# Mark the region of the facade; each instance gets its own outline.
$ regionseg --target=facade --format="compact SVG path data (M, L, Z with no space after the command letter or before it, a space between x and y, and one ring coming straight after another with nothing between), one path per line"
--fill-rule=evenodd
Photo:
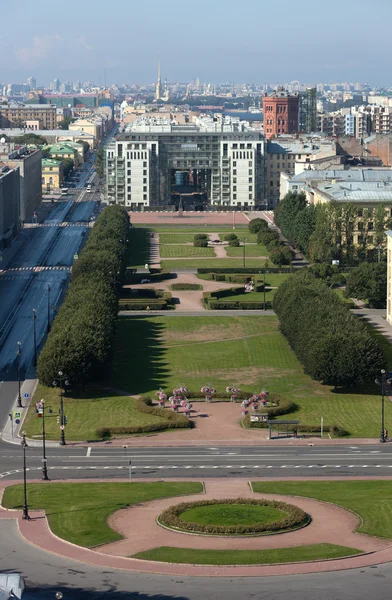
M40 149L29 149L24 146L17 146L14 144L0 144L0 165L7 166L12 169L18 167L20 176L20 219L24 222L32 222L33 213L39 209L42 201L42 169L41 164L42 154Z
M21 225L20 210L20 177L19 168L9 169L9 167L0 167L0 250L7 248L10 244L13 238L18 234Z
M76 142L80 140L87 141L91 147L94 147L95 141L94 136L80 130L72 130L72 131L60 129L55 129L53 130L36 130L30 133L44 137L49 144L68 140ZM11 129L7 130L0 130L0 139L3 134L11 139L22 136L26 134L26 130L22 129Z
M93 136L94 140L94 147L99 144L102 136L102 119L92 117L88 119L79 119L69 125L69 132L72 132L76 130L84 132Z
M56 126L56 106L33 104L16 104L11 103L9 104L0 105L0 128L5 128L26 127L28 121L34 121L40 124L43 129L54 129Z
M165 206L170 204L179 181L188 181L188 193L203 195L207 204L229 206L253 207L265 204L265 143L262 135L249 127L247 123L220 117L197 118L194 124L174 125L170 120L145 117L137 120L105 148L105 165L106 199L111 204L118 203L137 210L150 206Z
M298 133L298 118L299 102L298 95L292 95L282 89L280 89L270 95L263 97L264 131L267 140L282 134Z
M291 176L298 172L308 168L310 163L316 159L336 157L336 143L332 140L325 140L316 136L284 136L268 141L267 145L266 160L266 196L269 208L274 208L279 201L280 197L281 173L285 173Z
M42 192L50 192L58 189L62 187L63 183L63 166L61 161L50 158L46 159L42 159Z
M298 97L299 103L298 130L302 133L310 134L317 132L317 87L312 88L307 88L306 90L299 92Z
M387 293L386 314L386 318L388 323L392 325L392 231L390 230L386 232L387 240Z

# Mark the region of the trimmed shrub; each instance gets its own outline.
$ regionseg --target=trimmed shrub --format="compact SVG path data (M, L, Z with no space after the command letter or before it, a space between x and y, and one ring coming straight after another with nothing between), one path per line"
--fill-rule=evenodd
M237 235L233 233L229 233L229 234L224 235L224 241L228 241L228 242L233 240L237 240L238 238L238 236Z
M228 244L231 247L239 247L240 245L240 240L237 238L229 241Z
M222 274L215 274L214 277L215 281L219 282L226 281L226 276Z
M199 234L195 234L194 236L194 240L199 239L203 239L208 240L209 238L210 237L206 234L201 233Z
M249 232L252 234L256 234L260 232L261 231L267 231L269 227L268 228L268 224L265 220L260 218L256 218L256 219L251 220L248 225Z
M161 301L161 302L154 300L150 301L147 299L142 299L136 300L127 300L123 302L120 302L119 306L119 310L124 311L129 311L152 310L166 310L168 306L167 301Z
M208 247L208 240L206 239L195 239L194 242L194 247Z
M310 517L299 507L282 502L263 499L251 498L229 498L231 499L209 500L204 500L192 502L184 502L170 507L158 516L158 523L172 529L194 533L221 535L248 535L256 534L261 535L281 531L285 531L290 530L304 526L310 521ZM181 519L181 514L194 508L222 504L231 504L264 506L272 507L283 512L282 518L275 521L263 523L252 523L247 525L222 526L211 524L203 524L188 522Z
M294 256L293 252L286 246L281 246L270 251L270 257L273 263L280 266L285 265L290 265L292 260Z
M257 238L257 243L260 244L267 246L270 241L275 240L279 240L279 234L274 230L269 230L264 232L260 232Z
M177 291L191 291L202 290L203 288L200 284L188 283L175 283L170 286L170 290Z

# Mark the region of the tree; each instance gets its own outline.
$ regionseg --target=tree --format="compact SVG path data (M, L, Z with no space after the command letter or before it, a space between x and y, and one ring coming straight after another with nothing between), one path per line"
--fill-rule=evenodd
M62 160L64 177L67 177L74 167L74 160L70 158L66 158Z
M17 144L32 145L40 146L48 144L47 139L42 136L32 133L28 133L21 136L17 136L13 138L11 140Z
M368 301L370 307L376 307L380 308L386 306L387 290L387 267L384 261L379 263L362 263L347 276L346 281L346 288L345 293L346 297L351 297Z
M85 156L88 152L90 148L90 146L88 142L84 140L77 140L77 144L78 143L83 145L83 152Z
M104 151L102 147L97 150L96 155L95 164L96 168L96 172L98 176L98 177L102 178L104 174Z
M252 234L257 234L261 231L267 231L268 229L268 224L264 219L260 218L256 218L251 220L248 225L249 232Z
M277 266L287 265L291 264L291 261L293 257L293 254L289 247L281 245L281 247L275 248L270 251L270 258L274 264L279 265Z
M77 119L75 119L71 117L65 117L63 120L58 123L58 126L60 129L67 130L69 129L69 125L76 120Z

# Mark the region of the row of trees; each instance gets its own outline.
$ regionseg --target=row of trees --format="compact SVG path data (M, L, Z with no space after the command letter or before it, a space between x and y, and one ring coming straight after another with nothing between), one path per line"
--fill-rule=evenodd
M129 224L129 218L124 208L117 205L107 207L99 217L83 250L73 268L69 289L64 302L59 311L45 345L39 357L37 369L37 376L43 385L51 385L59 370L63 371L74 384L84 384L107 377L110 364L118 310L117 283L122 277Z
M279 318L281 330L307 373L314 379L330 385L345 386L373 381L381 369L385 367L385 360L382 350L376 341L370 335L365 325L349 311L336 294L320 279L316 279L310 270L304 269L292 275L279 287L274 298L273 307Z
M312 262L330 262L338 259L342 264L351 265L366 260L375 260L378 256L377 246L384 252L386 245L385 231L391 227L392 220L388 215L384 205L379 205L373 209L366 208L362 209L350 203L331 202L317 205L308 205L304 193L289 192L275 209L275 223L289 242L303 251ZM354 245L354 233L357 237L357 243Z
M294 257L294 253L292 251L281 239L277 231L269 228L268 223L263 219L257 218L250 221L248 227L250 233L257 234L257 243L265 246L273 263L279 266L290 265Z

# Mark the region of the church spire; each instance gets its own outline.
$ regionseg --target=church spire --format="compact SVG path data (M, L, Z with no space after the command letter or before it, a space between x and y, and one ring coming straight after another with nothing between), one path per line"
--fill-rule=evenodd
M161 76L161 72L160 59L158 59L158 76L155 93L155 101L157 101L161 99L162 97L162 91Z

